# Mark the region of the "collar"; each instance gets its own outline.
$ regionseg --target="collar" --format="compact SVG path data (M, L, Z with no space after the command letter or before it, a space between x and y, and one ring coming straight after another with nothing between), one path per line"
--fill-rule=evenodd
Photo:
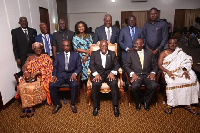
M28 31L28 28L24 29L21 27L24 32L25 30Z
M144 49L140 50L142 51L137 51L137 53L141 53L139 52L144 53Z
M133 27L129 26L128 25L129 29L135 28L135 26Z
M64 50L64 55L68 54L67 55L69 56L70 55L70 51L66 53Z
M156 22L160 22L161 20L160 19L156 19L155 22L156 24ZM150 19L149 23L152 24L152 21Z
M108 49L106 53L107 54L103 54L100 50L100 54L103 55L107 55L108 53Z
M60 30L57 32L62 33L67 31L67 29L66 29L64 30Z

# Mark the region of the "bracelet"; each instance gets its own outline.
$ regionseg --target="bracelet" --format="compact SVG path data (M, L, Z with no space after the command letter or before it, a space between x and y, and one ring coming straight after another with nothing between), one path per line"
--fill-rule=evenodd
M24 73L27 73L29 71L24 71Z

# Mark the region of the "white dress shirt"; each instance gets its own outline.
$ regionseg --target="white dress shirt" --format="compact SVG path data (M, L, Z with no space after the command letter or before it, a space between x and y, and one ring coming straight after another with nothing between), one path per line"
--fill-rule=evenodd
M102 63L103 68L105 68L106 62L106 57L108 53L108 52L107 50L106 54L103 54L100 50L100 52ZM114 73L112 74L117 75L117 71L112 70L111 73ZM96 71L91 75L95 76L99 73Z

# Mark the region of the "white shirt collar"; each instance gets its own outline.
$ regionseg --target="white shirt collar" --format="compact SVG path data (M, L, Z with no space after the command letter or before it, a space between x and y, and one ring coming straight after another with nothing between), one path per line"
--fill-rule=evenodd
M106 55L108 54L108 49L106 53L107 54L103 54L100 50L100 54L105 56Z

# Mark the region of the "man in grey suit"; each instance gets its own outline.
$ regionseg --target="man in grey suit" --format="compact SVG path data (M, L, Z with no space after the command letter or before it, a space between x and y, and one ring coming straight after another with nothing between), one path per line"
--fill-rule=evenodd
M146 49L143 49L144 43L142 39L137 39L135 42L134 46L134 50L128 52L124 66L125 71L130 75L131 81L132 91L135 99L136 105L136 110L140 110L141 108L141 100L142 102L141 94L141 90L140 88L141 84L145 84L146 88L144 96L144 109L148 111L149 109L149 104L152 97L157 87L157 83L155 81L155 76L158 70L157 62L153 53L150 51Z
M142 29L136 26L136 17L132 15L130 16L129 17L128 22L128 26L124 28L121 29L119 36L119 45L121 49L122 55L122 60L124 64L128 50L129 51L131 51L134 45L135 40L139 38L142 38Z
M114 43L118 43L119 31L119 29L113 26L112 25L112 16L110 14L106 14L104 18L104 25L101 26L96 28L95 31L93 42L95 45L98 41L105 40L106 40L113 44Z

